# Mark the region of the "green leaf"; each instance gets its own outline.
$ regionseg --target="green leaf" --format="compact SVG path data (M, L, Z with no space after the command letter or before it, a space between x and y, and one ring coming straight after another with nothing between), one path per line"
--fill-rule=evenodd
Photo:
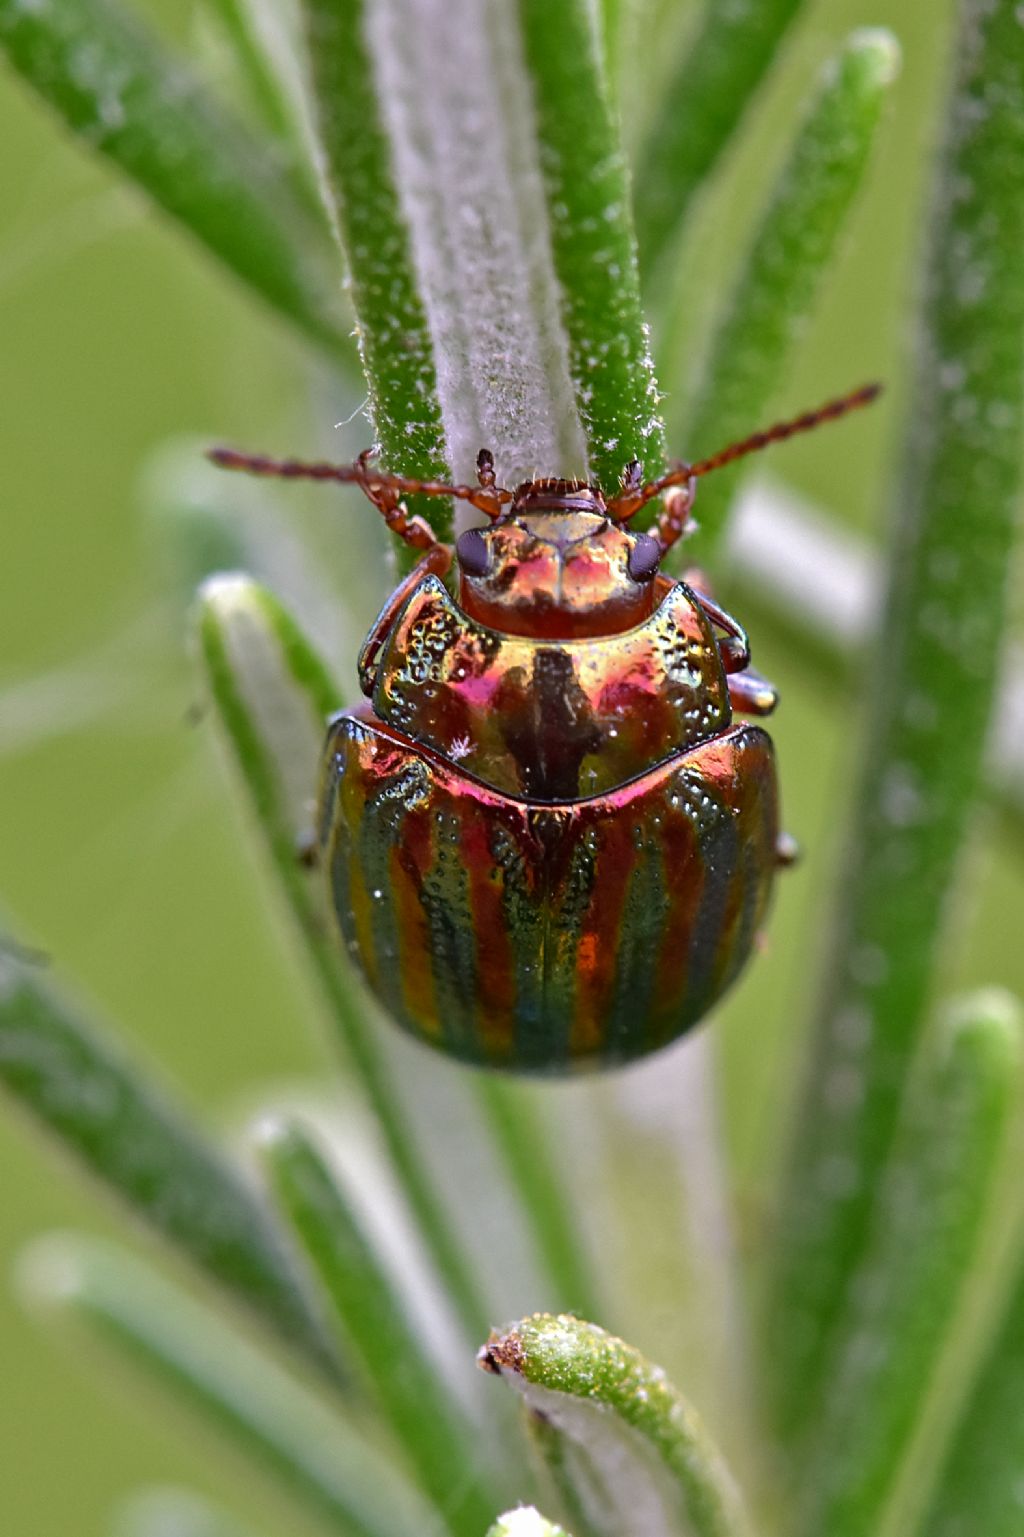
M537 1086L520 1084L488 1073L476 1077L476 1085L490 1129L530 1228L548 1283L561 1306L584 1317L598 1314L600 1298L572 1190L563 1167L552 1149L549 1127L539 1105Z
M210 579L200 592L199 645L212 700L243 781L305 953L372 1108L405 1195L458 1314L468 1330L487 1317L486 1304L409 1129L407 1118L355 981L331 926L321 882L299 864L298 850L311 833L311 808L323 743L325 718L337 707L336 691L322 664L286 612L265 589L243 575Z
M111 1526L111 1537L253 1537L253 1533L232 1515L190 1490L171 1488L160 1488L145 1491L125 1502L118 1512Z
M994 1328L988 1349L957 1420L952 1442L925 1517L919 1528L922 1537L953 1537L976 1532L987 1537L1018 1537L1022 1529L1021 1506L1021 1470L1024 1460L1024 1270L1019 1261L1006 1311Z
M423 478L445 478L447 467L432 340L413 262L411 242L382 113L382 93L367 46L362 0L302 0L319 127L329 192L347 260L352 302L357 316L360 354L368 382L370 407L385 466L396 473ZM451 524L442 504L413 499L412 506L431 519L440 539L450 535Z
M385 1415L423 1487L458 1533L478 1534L493 1515L495 1501L482 1480L479 1436L447 1391L436 1364L425 1351L383 1264L357 1219L344 1192L304 1130L295 1124L272 1126L263 1139L264 1157L272 1187L338 1324L345 1347L362 1366Z
M527 65L533 88L533 102L554 267L560 287L560 308L568 344L569 366L586 438L590 474L606 491L615 489L628 462L639 459L651 476L661 473L665 455L664 429L659 410L659 397L641 305L625 157L609 105L607 84L599 60L593 8L583 0L518 0Z
M480 1356L482 1366L511 1382L522 1392L528 1413L544 1422L564 1461L562 1477L570 1477L590 1528L609 1537L625 1537L642 1531L645 1537L689 1533L697 1537L735 1537L746 1529L731 1478L696 1414L663 1373L623 1341L575 1317L537 1314L491 1336Z
M111 0L47 0L43 3L0 0L0 43L14 68L30 83L82 141L111 160L251 288L343 364L351 363L350 327L341 298L340 266L325 225L296 194L271 145L247 132L222 109L198 77L143 30L135 18Z
M391 1463L360 1432L354 1422L334 1412L218 1316L115 1246L71 1235L54 1235L33 1244L22 1261L21 1282L29 1301L44 1304L90 1326L189 1407L229 1436L261 1472L269 1472L288 1492L348 1537L405 1537L427 1516L419 1498Z
M823 1425L816 1433L811 1460L801 1459L802 1518L795 1530L809 1537L869 1537L876 1533L928 1393L970 1275L976 1265L994 1190L1004 1169L1008 1129L1019 1098L1021 1015L1013 1000L1001 994L980 994L963 1002L949 1020L939 1059L928 1064L923 1082L911 1086L910 1101L880 1195L875 1230L836 1349ZM840 1073L830 1086L839 1101L848 1085Z
M39 985L29 971L0 956L0 1084L150 1227L192 1258L196 1265L337 1378L337 1358L269 1214L232 1164L206 1140L176 1103L152 1086L113 1044L82 1024L55 993Z
M560 1526L549 1521L533 1507L522 1506L505 1513L495 1522L487 1533L487 1537L569 1537L568 1533Z
M653 273L689 209L691 201L712 170L778 53L785 33L800 8L800 0L707 0L699 28L664 90L662 104L637 165L634 199L643 271Z
M860 1263L899 1109L900 1093L926 1017L936 964L945 957L948 899L962 900L959 857L977 797L997 671L1005 647L1006 585L1018 508L1024 419L1024 269L1019 258L1024 239L1024 34L1014 7L964 0L944 144L938 166L916 370L911 396L916 406L893 508L895 538L885 622L874 664L867 672L870 708L856 809L826 992L814 1042L777 1243L780 1260L772 1329L781 1422L791 1434L816 1418L837 1323L845 1311L850 1277ZM858 1084L838 1110L827 1097L838 1072Z
M256 22L256 14L252 0L206 0L209 10L215 14L230 45L249 98L264 124L284 155L298 160L302 152L297 132L296 114L280 66L270 57Z
M765 424L780 381L800 337L866 171L887 94L899 71L900 50L894 36L883 29L865 29L852 33L841 52L828 62L819 92L800 127L719 318L699 384L689 425L679 433L693 459L700 459ZM679 548L686 564L712 563L735 487L746 466L734 465L714 473L700 485L697 532ZM835 393L861 381L837 379ZM680 338L668 346L681 349L686 343Z
M499 480L511 486L535 474L589 473L614 487L631 456L661 463L663 448L652 367L640 309L624 161L611 119L589 9L579 0L552 8L523 0L519 7L492 8L483 26L475 0L458 0L428 11L393 0L369 7L356 0L303 0L319 107L320 129L350 268L373 406L386 462L407 474L439 474L446 456L457 479L472 480L481 445L494 452ZM421 505L443 537L451 525Z
M881 564L867 542L772 479L761 478L744 488L727 531L726 559L745 614L754 612L759 633L770 626L775 644L785 644L790 658L810 682L830 690L853 685L865 643L870 640ZM1024 652L1011 645L1004 663L1003 683L995 710L995 733L987 756L986 793L1018 832L1024 822Z

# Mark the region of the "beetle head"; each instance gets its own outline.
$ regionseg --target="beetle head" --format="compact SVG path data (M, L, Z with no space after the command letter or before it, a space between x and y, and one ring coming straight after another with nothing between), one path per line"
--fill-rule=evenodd
M460 598L467 613L488 626L506 633L561 639L617 633L640 623L653 611L660 545L650 534L630 530L610 517L600 491L584 482L547 479L528 482L518 488L508 511L489 527L471 529L462 534L456 544L461 583Z

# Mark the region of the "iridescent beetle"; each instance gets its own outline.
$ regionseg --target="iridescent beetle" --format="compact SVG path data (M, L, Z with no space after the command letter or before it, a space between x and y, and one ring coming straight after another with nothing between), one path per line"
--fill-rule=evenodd
M217 464L258 474L350 482L361 487L396 535L425 553L387 601L358 658L365 703L330 721L323 759L319 814L319 849L343 939L387 1011L414 1036L471 1063L520 1071L551 1073L626 1062L667 1044L695 1025L739 974L762 926L780 853L773 745L765 730L732 717L770 714L777 696L749 666L748 639L740 625L713 601L698 573L676 581L659 573L660 560L686 530L698 477L756 450L869 402L878 391L873 385L645 483L633 463L614 498L587 482L535 478L510 491L496 485L491 454L479 453L477 486L425 482L379 471L365 454L352 466L300 463L214 450ZM401 500L409 494L463 500L491 521L447 546ZM652 532L633 532L627 523L641 508L662 494L665 502ZM444 583L455 558L458 597Z

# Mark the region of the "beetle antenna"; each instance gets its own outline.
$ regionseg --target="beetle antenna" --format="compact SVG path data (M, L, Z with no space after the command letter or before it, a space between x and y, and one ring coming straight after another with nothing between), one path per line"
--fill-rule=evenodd
M772 444L813 429L872 403L881 393L882 385L871 383L841 397L829 401L813 410L779 423L732 444L690 467L689 474L695 477L706 475L740 458L761 450Z
M677 486L688 486L697 479L752 453L841 417L874 401L882 391L879 383L871 383L791 419L777 423L729 445L709 457L692 464L677 462L667 474L638 488L625 485L622 494L609 503L609 512L621 522L633 516L638 510L663 492Z
M347 465L274 458L240 452L226 447L216 447L208 451L208 458L219 467L265 477L334 481L358 485L381 512L392 531L409 542L422 546L437 542L424 520L400 512L400 499L405 496L449 497L468 502L492 519L501 516L502 506L512 500L512 493L504 488L485 483L473 486L416 479L373 469L370 452L364 452L354 463ZM415 535L410 538L406 528Z

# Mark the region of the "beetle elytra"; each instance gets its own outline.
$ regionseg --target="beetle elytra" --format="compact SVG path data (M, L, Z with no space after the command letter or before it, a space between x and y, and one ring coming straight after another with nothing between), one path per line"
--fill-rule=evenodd
M534 479L511 491L497 485L491 455L480 452L477 485L449 485L386 473L365 453L352 465L312 464L214 449L215 463L257 474L358 484L396 535L424 553L386 603L358 657L364 703L330 721L322 763L318 844L341 936L384 1008L414 1036L466 1061L516 1071L555 1073L630 1061L675 1040L702 1018L740 972L763 925L776 867L787 860L779 835L774 748L762 727L734 716L766 716L775 705L774 689L753 671L743 627L715 603L699 572L674 580L659 571L664 554L685 533L698 479L726 463L868 403L878 393L872 385L648 482L632 463L614 497L580 480ZM402 500L412 494L467 502L488 520L448 546ZM651 532L631 530L629 519L658 496L663 504Z

